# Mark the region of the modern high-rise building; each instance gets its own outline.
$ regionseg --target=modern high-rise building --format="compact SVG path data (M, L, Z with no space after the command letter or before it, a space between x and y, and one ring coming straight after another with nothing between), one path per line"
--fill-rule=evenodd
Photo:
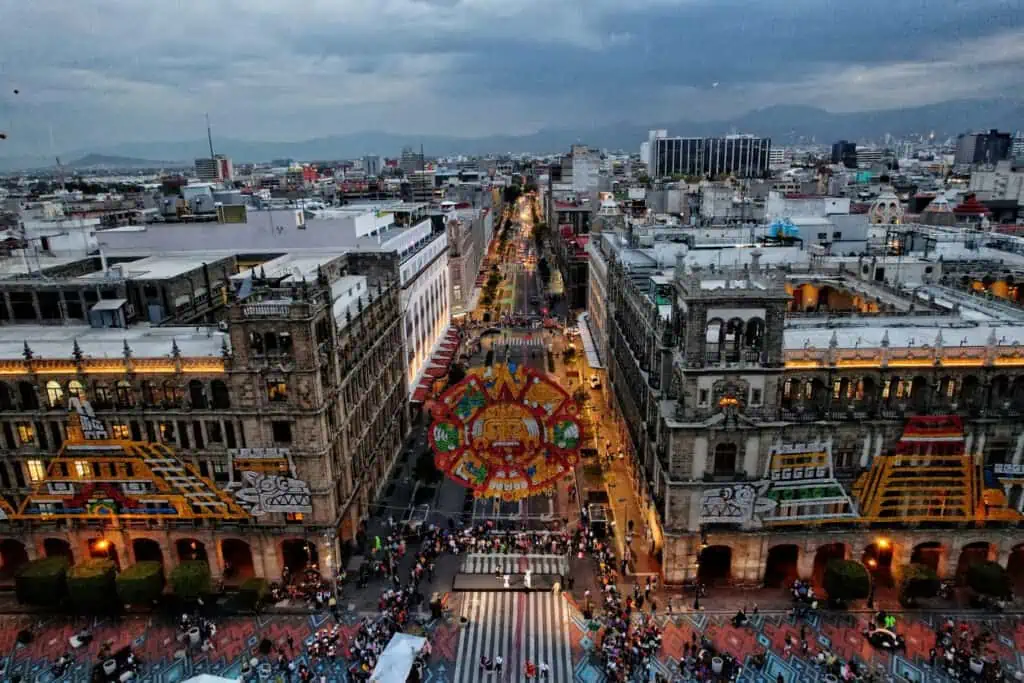
M367 155L363 157L363 168L367 177L375 177L380 175L382 166L381 161L381 157L377 155Z
M1002 133L995 129L985 132L958 135L955 163L964 165L975 164L982 164L993 165L1010 157L1013 146L1013 140L1010 133Z
M403 148L399 164L399 167L406 175L416 171L423 171L425 168L425 162L423 152L416 152L410 147Z
M650 152L655 163L651 174L657 177L666 177L674 175L690 175L713 177L730 174L739 177L764 177L768 172L771 140L750 135L732 135L724 137L704 138L663 137L655 138Z
M234 178L234 172L232 160L224 155L215 155L210 158L200 158L195 160L195 170L197 178L202 181L209 182L231 182Z
M857 144L844 140L840 140L832 145L831 159L831 163L836 164L841 164L847 168L857 168Z

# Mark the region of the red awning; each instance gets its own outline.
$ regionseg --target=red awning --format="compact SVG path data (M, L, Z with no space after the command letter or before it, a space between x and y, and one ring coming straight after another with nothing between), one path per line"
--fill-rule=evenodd
M441 350L433 357L432 362L436 365L446 365L450 364L454 354L453 350Z
M439 378L437 379L444 377L447 373L447 368L435 365L431 365L424 370L424 375L428 377Z
M423 403L427 396L429 389L421 385L416 388L412 395L411 402L416 403Z

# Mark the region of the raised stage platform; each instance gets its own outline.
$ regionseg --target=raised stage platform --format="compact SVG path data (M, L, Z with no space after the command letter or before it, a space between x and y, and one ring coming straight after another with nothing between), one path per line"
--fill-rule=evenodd
M493 574L476 574L460 573L455 575L452 587L452 591L464 592L550 592L555 584L561 581L561 576L550 574L531 574L531 587L527 588L525 584L525 574L509 574L509 587L505 589L503 577L497 577Z

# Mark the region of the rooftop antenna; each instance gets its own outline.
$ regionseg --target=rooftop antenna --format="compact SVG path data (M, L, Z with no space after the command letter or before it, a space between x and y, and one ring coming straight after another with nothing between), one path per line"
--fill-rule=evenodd
M214 150L212 140L212 135L209 115L206 113L205 115L208 138L210 157L212 160L214 157Z

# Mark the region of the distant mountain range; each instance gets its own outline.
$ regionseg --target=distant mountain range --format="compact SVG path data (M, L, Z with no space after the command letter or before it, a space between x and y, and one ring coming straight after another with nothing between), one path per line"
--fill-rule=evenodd
M148 168L171 167L180 167L184 165L191 165L192 162L178 161L157 161L133 157L92 153L65 164L67 169L87 169L91 170L110 169Z
M353 158L369 154L396 157L404 146L422 147L428 156L522 152L549 153L565 150L576 142L612 150L638 150L649 129L664 128L672 135L703 136L741 132L769 136L779 145L813 141L825 144L840 139L856 141L878 140L888 133L896 137L933 132L939 140L970 130L993 128L1012 131L1024 127L1024 100L999 99L954 101L908 109L838 114L807 106L777 106L756 110L728 120L695 122L683 120L644 125L617 123L592 129L544 129L530 135L469 138L370 131L289 142L246 141L226 138L215 139L216 152L230 156L235 162L269 161L273 159L326 160ZM206 139L186 141L127 143L67 152L61 157L74 159L73 168L116 167L119 159L126 163L121 168L174 166L188 163L209 153ZM37 168L53 167L53 159L0 157L0 169ZM152 159L169 159L178 161L159 162Z

